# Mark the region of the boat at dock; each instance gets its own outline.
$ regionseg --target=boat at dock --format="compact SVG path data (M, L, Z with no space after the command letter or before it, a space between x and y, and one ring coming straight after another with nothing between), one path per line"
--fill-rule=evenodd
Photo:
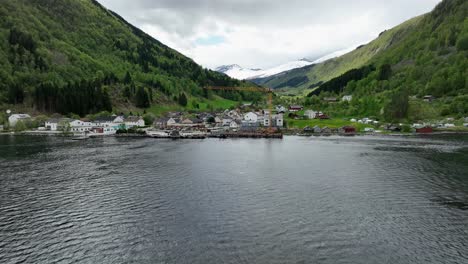
M180 133L179 131L180 138L187 139L203 139L207 137L207 133L199 131L181 131Z
M156 138L169 138L171 137L171 133L167 131L155 130L151 131L147 131L146 133L149 137Z

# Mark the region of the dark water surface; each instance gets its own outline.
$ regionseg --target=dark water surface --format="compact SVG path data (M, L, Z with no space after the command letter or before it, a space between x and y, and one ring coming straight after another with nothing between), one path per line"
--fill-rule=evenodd
M186 141L108 138L76 142L59 138L37 138L0 136L0 263L292 263L468 263L468 140L467 136L416 138L340 137L320 138L287 137L282 140L223 140L213 139Z

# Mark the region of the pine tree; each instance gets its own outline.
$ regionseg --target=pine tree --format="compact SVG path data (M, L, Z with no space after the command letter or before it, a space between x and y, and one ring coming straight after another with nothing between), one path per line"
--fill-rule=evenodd
M145 89L143 87L139 87L137 90L135 97L137 107L146 108L150 107L150 103L149 96Z
M186 106L187 106L188 101L186 96L185 93L181 93L179 96L178 101L180 105L185 107Z

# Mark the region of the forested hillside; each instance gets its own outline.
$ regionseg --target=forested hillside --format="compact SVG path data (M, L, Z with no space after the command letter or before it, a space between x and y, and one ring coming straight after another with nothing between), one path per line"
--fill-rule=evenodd
M116 14L106 9L94 0L2 0L0 7L0 93L0 108L13 107L46 112L72 113L83 115L122 106L146 108L153 104L165 104L184 103L183 97L203 98L211 96L201 88L207 85L224 85L237 86L243 84L220 73L202 68L190 59L164 45L128 23ZM237 99L243 95L226 94Z
M468 0L444 0L430 13L410 20L395 28L384 32L374 41L358 49L339 58L306 68L295 70L262 83L269 85L303 77L308 78L308 82L301 84L296 88L310 88L308 103L315 102L320 107L332 108L343 115L362 115L385 116L389 119L396 118L424 119L445 115L468 116ZM353 95L353 99L350 103L344 102L332 106L320 105L320 99L309 97L340 96L345 95ZM420 99L426 95L432 95L436 99L433 104L422 104ZM396 109L409 109L400 114Z

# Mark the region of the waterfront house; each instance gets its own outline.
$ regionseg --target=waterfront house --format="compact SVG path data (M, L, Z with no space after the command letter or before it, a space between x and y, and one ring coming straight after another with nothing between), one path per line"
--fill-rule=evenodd
M166 129L167 127L167 123L170 118L160 118L156 119L153 123L153 127L160 129Z
M258 115L252 112L250 112L244 115L244 121L251 123L257 123L258 121Z
M433 128L429 126L424 126L426 127L418 128L416 129L416 133L431 133L433 132Z
M117 116L113 115L115 116L107 116L97 117L94 121L95 125L99 127L116 127L120 126L120 124L124 123L124 118L121 116Z
M170 117L167 121L167 125L165 126L170 127L177 126L179 124L180 120L181 119L171 117L171 119Z
M203 120L202 120L198 118L194 118L190 119L192 122L192 126L197 127L204 127L204 123Z
M352 101L353 96L351 95L346 95L342 97L342 101L347 101L348 102Z
M229 126L230 124L234 119L230 118L232 117L226 116L222 119L222 126Z
M216 116L215 115L214 121L215 119L215 124L219 125L223 123L223 121L220 117Z
M242 121L240 130L244 132L253 132L257 130L258 130L259 126L260 125L256 122L254 122Z
M297 112L303 110L303 106L299 105L290 105L289 107L289 111L292 112Z
M229 126L230 129L235 131L241 127L241 121L237 120L233 120L233 122L232 120Z
M70 131L73 132L87 132L91 131L93 127L93 123L88 121L80 120L74 120L69 123L70 125Z
M280 128L284 126L284 123L283 114L276 114L278 115L273 115L272 118L272 122L273 122L272 126L275 127L276 127Z
M139 116L130 116L124 119L124 121L125 126L128 130L128 128L139 127L143 127L145 126L145 122L143 118Z
M187 118L183 119L180 123L180 124L185 126L189 126L193 125L193 121L191 119Z
M27 114L13 114L8 118L9 126L11 127L15 127L17 123L18 122L20 121L24 122L29 121L31 120L31 116Z
M283 127L283 114L276 114L278 115L273 115L271 118L271 126L274 127ZM265 115L263 119L263 126L265 127L269 127L270 125L270 117L269 115Z
M46 130L51 131L64 131L68 128L72 128L70 124L72 120L68 118L52 118L45 121L45 126Z
M356 133L356 128L351 126L343 126L345 127L341 127L339 130L340 133L347 134L352 134Z
M371 133L375 132L375 129L374 128L366 127L365 129L364 127L364 132Z

